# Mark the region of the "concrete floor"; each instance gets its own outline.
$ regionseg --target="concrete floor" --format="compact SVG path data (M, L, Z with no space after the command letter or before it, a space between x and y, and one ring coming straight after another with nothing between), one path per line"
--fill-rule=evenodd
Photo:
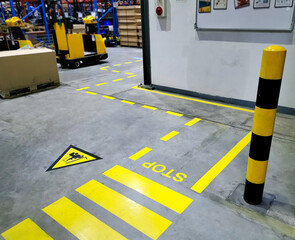
M0 153L0 233L7 231L24 220L29 218L54 239L115 239L95 236L83 238L79 233L73 234L42 210L61 198L66 197L128 239L157 239L144 231L134 227L108 210L78 193L76 189L93 179L167 219L173 223L157 238L165 240L198 239L295 239L295 128L295 117L278 113L269 162L265 188L265 197L276 196L268 210L264 206L252 207L241 201L241 193L245 179L249 149L249 143L216 178L200 194L190 189L193 185L251 131L253 113L245 111L212 105L132 88L142 82L142 72L141 49L129 48L109 48L109 60L97 65L73 70L59 69L61 86L55 89L9 100L0 100ZM116 165L119 165L194 200L182 213L178 213L102 174ZM46 171L70 144L101 157L99 160L50 171ZM144 168L143 163L155 163L165 166L165 173L173 169L170 178L150 168ZM147 146L153 150L134 162L129 157ZM172 131L176 131L180 133L166 142L160 139ZM184 173L187 177L180 182L174 179L176 173ZM203 119L190 127L184 124L195 118ZM158 110L144 109L142 105L154 106ZM183 114L183 116L170 115L165 112L170 111ZM87 228L83 223L77 222L82 232ZM135 104L120 102L123 100L131 101ZM104 98L105 94L116 99ZM106 85L95 86L106 81ZM13 239L25 239L21 236ZM90 87L84 90L75 89ZM138 222L144 226L146 222Z

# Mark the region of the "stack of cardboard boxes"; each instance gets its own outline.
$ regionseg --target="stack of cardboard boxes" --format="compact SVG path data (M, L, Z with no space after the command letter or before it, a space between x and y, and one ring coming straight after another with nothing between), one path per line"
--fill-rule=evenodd
M125 46L142 47L142 38L141 17L141 7L139 6L120 6L117 8L118 16L119 27L120 39L120 44L121 46Z

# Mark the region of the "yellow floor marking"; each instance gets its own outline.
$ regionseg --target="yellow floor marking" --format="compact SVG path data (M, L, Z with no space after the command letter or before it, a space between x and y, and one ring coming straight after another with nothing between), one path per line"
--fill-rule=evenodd
M97 93L88 91L86 91L87 94L96 95L97 95Z
M109 69L106 69L110 67L108 66L104 67L102 67L99 69L107 71Z
M167 114L178 116L180 117L184 115L182 114L170 111L166 111Z
M114 64L116 65L112 65L115 66L120 66L122 64Z
M109 211L116 216L151 238L156 239L170 226L172 222L152 211L130 199L119 193L113 190L94 180L92 180L75 190L88 198L102 207ZM115 238L108 238L111 239L117 239Z
M112 72L115 72L118 73L122 71L112 70Z
M125 72L125 74L129 75L133 75L133 73Z
M104 240L111 239L122 239L126 240L127 239L104 223L99 220L76 204L65 197L63 197L50 205L44 208L43 211L60 224L64 227L79 239L87 240L104 239ZM41 237L37 239L42 239Z
M201 193L221 172L244 148L250 141L251 139L251 132L250 132L238 143L220 160L202 177L191 187L191 189L199 193Z
M200 121L202 119L198 118L195 118L185 124L187 126L191 126Z
M222 107L227 108L243 111L247 112L254 113L254 110L251 110L243 108L236 107L228 105L211 102L197 99L193 98L176 95L158 91L156 90L152 90L141 88L137 86L135 86L132 88L144 91L152 92L157 94L164 95L181 99L183 99L198 102Z
M128 76L127 78L131 78L137 76L135 75L130 75L132 76Z
M133 62L125 62L125 64L129 64Z
M139 151L133 155L129 157L130 159L135 161L136 160L137 160L152 150L151 148L145 147L145 148Z
M88 87L83 87L85 88L75 89L78 91L84 90L90 88Z
M115 100L115 97L107 96L106 95L102 96L102 97L113 100L114 98Z
M193 200L183 195L160 184L142 176L134 172L120 166L116 164L116 166L103 173L106 176L144 195L165 206L180 214L193 202Z
M99 86L107 84L105 81L104 83L96 84L96 86Z
M133 105L134 104L136 103L130 101L124 100L121 101L121 102Z
M124 79L122 78L118 78L120 79L111 80L114 82L120 81Z
M179 134L179 132L175 131L173 131L161 138L162 141L167 141L174 137L175 136Z
M48 240L54 240L36 224L29 218L28 218L23 221L8 230L1 234L6 240L33 240L37 239Z
M136 62L139 62L143 60L141 60L136 60Z
M146 105L144 105L141 107L153 110L156 110L158 108L149 106Z

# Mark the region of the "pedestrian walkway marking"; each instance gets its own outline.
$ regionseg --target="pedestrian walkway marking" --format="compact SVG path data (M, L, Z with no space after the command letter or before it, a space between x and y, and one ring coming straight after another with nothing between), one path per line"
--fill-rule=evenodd
M130 76L126 77L128 78L137 77L135 76L137 75L132 75Z
M217 177L228 164L239 154L250 141L251 139L251 132L250 132L238 143L220 160L202 177L190 188L198 193L202 193L203 190Z
M129 64L133 62L125 62L125 64Z
M78 192L107 210L116 216L129 224L146 235L153 239L157 239L171 224L172 222L143 206L115 191L94 180L92 180L75 190ZM115 239L114 237L109 239Z
M118 73L122 71L112 70L112 72L115 72Z
M129 75L133 75L133 73L125 72L125 74Z
M110 67L108 66L104 67L102 67L99 69L106 71L109 69L106 69Z
M96 86L99 86L107 84L107 82L103 82L105 83L96 84Z
M53 203L42 210L52 218L64 227L75 236L79 239L84 240L91 240L100 239L105 240L110 239L127 240L127 239L107 225L86 211L76 204L65 197L62 198ZM38 239L44 239L42 238L35 238Z
M75 89L78 91L84 90L90 88L88 87L83 87L85 88Z
M118 78L120 79L111 80L114 82L120 81L124 79L122 78Z
M184 125L188 126L191 126L200 121L202 119L198 118L195 118L191 120Z
M175 136L179 134L179 132L175 131L174 131L170 132L170 133L166 135L161 138L162 141L168 141L169 140Z
M143 60L141 60L136 60L136 62L139 62Z
M153 110L157 110L157 108L156 107L146 106L148 105L144 105L141 107Z
M145 148L139 151L133 155L129 157L130 159L135 161L136 160L137 160L152 150L151 148L145 147Z
M113 100L114 99L116 98L114 97L112 97L110 96L105 95L103 96L102 97Z
M166 111L167 114L178 116L180 117L184 115L182 114L170 111Z
M136 103L130 101L124 100L121 101L121 102L133 105L134 104Z
M86 91L87 94L93 95L97 95L97 93L89 91Z
M151 92L157 94L173 97L181 99L183 99L196 102L212 105L218 106L221 107L233 109L247 112L254 113L254 110L250 110L250 109L236 107L224 104L221 104L213 102L201 100L193 98L181 96L179 95L171 94L163 92L162 92L155 90L151 90L143 88L136 86L133 87L133 89L137 89L139 90Z
M77 147L70 145L62 154L47 170L48 171L71 166L97 160L101 159L103 159L90 153Z
M120 66L122 64L114 64L116 65L112 65L115 66Z
M23 221L8 230L1 234L4 239L9 240L33 240L37 239L48 240L54 240L35 223L29 218L28 218Z
M144 195L174 211L180 214L193 202L193 200L183 195L160 184L138 174L123 167L117 165L103 173L106 176L134 190Z

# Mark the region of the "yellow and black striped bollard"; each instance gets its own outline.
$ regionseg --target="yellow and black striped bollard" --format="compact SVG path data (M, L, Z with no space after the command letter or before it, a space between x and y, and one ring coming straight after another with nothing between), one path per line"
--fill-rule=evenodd
M260 76L253 122L251 143L250 148L244 194L244 200L248 203L254 205L260 204L262 200L264 185L272 138L280 90L283 72L286 53L286 49L280 46L273 45L265 48L263 52Z

